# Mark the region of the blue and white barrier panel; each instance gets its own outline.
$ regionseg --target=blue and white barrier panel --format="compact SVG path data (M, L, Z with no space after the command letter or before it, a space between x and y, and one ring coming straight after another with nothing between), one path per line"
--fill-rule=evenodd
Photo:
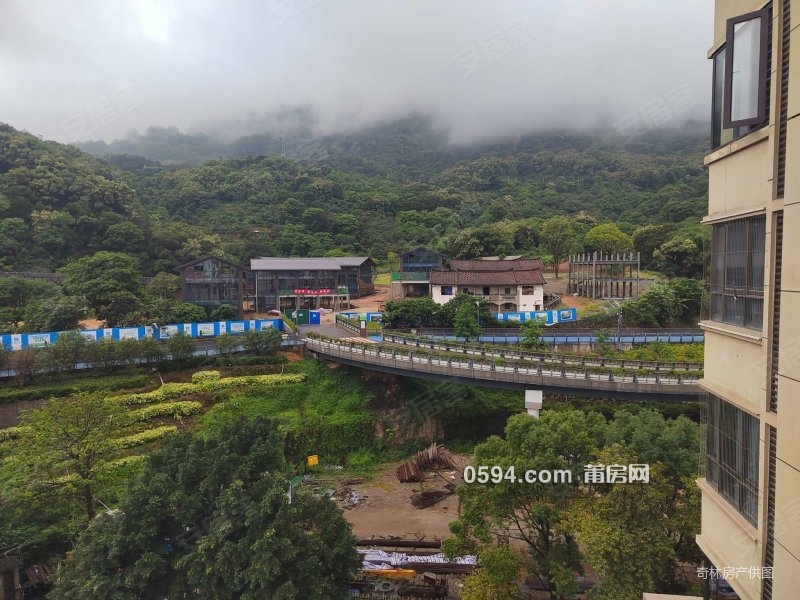
M509 321L522 323L534 319L539 319L543 321L545 325L551 325L563 322L573 322L577 320L577 308L568 308L546 311L520 312L503 312L493 314L498 321Z
M376 322L380 323L382 320L383 313L379 312L368 312L364 313L356 312L339 312L338 314L355 321Z
M274 328L284 332L284 323L282 319L270 319L174 324L161 326L157 329L151 326L141 326L87 330L77 330L88 341L97 341L101 339L121 340L130 339L140 340L149 337L164 340L180 332L194 338L215 337L222 334L240 334L246 331L262 331ZM54 344L58 338L59 332L0 334L0 345L7 350L19 350L27 348L41 348Z

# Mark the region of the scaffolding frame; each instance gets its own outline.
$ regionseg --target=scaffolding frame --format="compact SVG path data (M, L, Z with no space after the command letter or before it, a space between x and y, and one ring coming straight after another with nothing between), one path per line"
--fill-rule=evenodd
M569 266L568 293L595 299L628 299L637 298L641 295L640 260L640 253L608 253L596 252L570 255Z

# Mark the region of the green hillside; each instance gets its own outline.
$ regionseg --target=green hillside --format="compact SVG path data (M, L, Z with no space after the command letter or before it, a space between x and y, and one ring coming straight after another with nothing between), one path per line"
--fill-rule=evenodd
M431 244L449 255L551 254L541 235L545 220L557 215L568 215L577 240L572 250L596 250L584 239L590 228L608 221L616 222L654 268L653 251L669 241L679 255L688 238L697 254L702 251L704 235L697 225L706 205L707 178L702 166L706 129L690 124L679 130L653 130L633 140L596 133L544 132L488 143L453 148L425 117L411 117L353 133L315 138L301 126L286 135L259 134L224 145L204 135L154 128L145 135L119 142L85 145L96 152L110 151L107 163L71 147L44 141L4 125L0 130L0 238L5 269L44 269L58 268L70 259L101 250L125 252L137 258L145 275L169 270L177 264L214 252L244 262L254 255L319 255L329 252L370 255L380 261L417 243ZM185 159L247 152L257 155L217 159L184 167L174 166ZM640 230L645 226L668 223L664 228ZM273 153L285 147L287 157Z

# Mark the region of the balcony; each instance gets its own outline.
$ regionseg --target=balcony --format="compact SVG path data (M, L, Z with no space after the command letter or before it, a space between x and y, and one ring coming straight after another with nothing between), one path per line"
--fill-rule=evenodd
M511 303L518 304L518 297L515 295L493 294L486 295L482 294L473 294L476 298L480 298L488 302L500 304L507 303Z
M184 274L182 279L186 283L237 283L242 279L235 275L218 275L192 274L188 275Z
M429 280L429 272L391 272L391 281L421 282L427 283Z

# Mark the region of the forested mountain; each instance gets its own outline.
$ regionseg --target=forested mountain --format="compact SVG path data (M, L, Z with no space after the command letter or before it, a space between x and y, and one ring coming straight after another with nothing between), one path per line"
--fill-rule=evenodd
M138 258L144 273L154 273L209 253L219 253L243 262L256 255L318 255L330 252L369 254L380 261L417 243L431 244L456 257L482 254L550 254L549 233L542 237L546 219L565 214L575 239L568 250L588 249L586 233L595 226L611 220L644 251L646 262L665 244L680 256L671 258L675 264L702 249L704 233L697 224L706 207L707 179L702 164L707 128L691 124L680 130L652 130L634 140L591 133L543 132L489 144L455 147L424 117L411 117L353 133L315 137L303 126L281 135L267 133L243 138L223 147L209 136L180 134L176 129L150 130L138 143L105 145L113 153L103 162L71 147L42 140L4 125L0 130L0 232L5 269L54 269L73 258L100 250L123 251ZM189 156L206 156L253 154L178 167Z
M31 267L44 268L62 265L68 257L80 255L105 248L127 246L132 243L143 243L143 233L148 221L146 213L136 194L117 169L73 147L39 140L36 136L16 131L10 126L0 124L0 264L4 268L22 269Z

